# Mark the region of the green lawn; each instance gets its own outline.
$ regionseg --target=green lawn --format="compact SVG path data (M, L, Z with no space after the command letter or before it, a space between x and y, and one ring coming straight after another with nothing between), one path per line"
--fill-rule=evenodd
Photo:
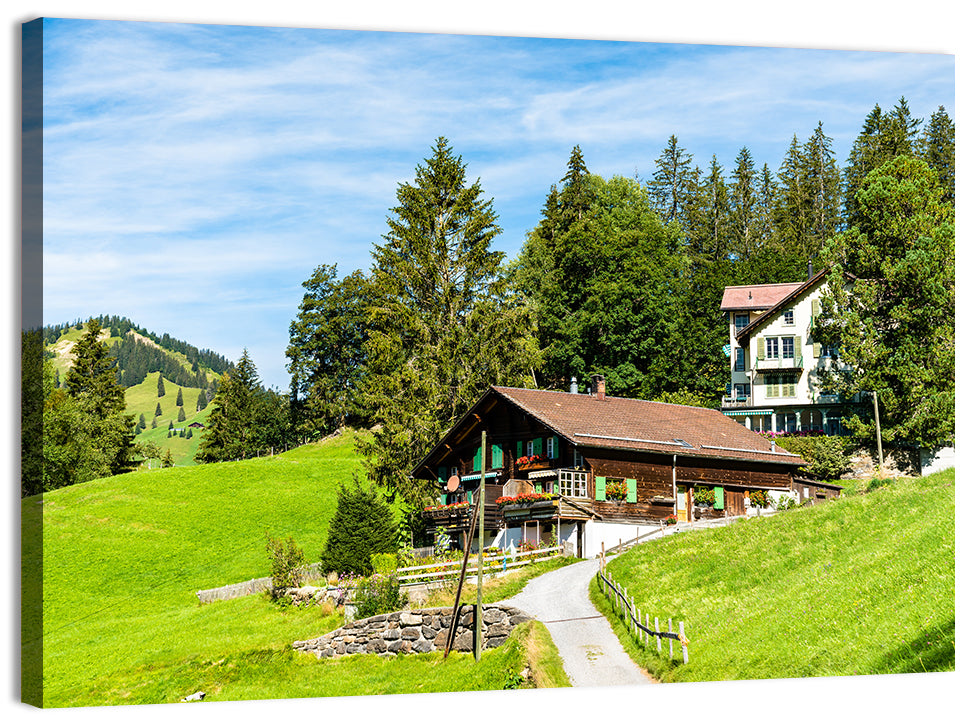
M200 412L196 411L199 389L179 386L165 379L165 396L157 398L158 371L148 374L143 382L125 390L126 412L133 416L136 423L140 414L144 415L147 428L135 437L136 443L155 442L163 451L169 449L176 466L194 465L194 458L200 442L203 429L192 429L192 438L167 437L169 426L173 422L175 432L185 429L193 422L207 423L207 419L213 407L210 403ZM177 421L179 409L175 402L181 389L185 421ZM157 416L157 428L151 428L158 403L161 408L161 415ZM151 463L155 469L161 465L159 459L152 459Z
M791 510L770 518L744 520L728 528L682 533L643 545L610 562L608 569L636 600L637 607L661 619L663 631L667 618L685 622L691 663L681 665L678 646L675 663L639 648L620 630L628 651L662 681L702 681L900 673L954 670L955 639L954 470L918 479L902 479L872 492L813 507ZM610 612L596 584L591 584L593 599L603 611Z
M312 562L318 560L334 510L339 484L365 474L353 449L354 433L272 457L238 462L138 472L64 488L43 495L43 639L25 634L25 657L42 641L45 707L171 702L202 689L210 700L226 700L437 691L512 687L521 667L511 647L488 652L476 687L475 664L450 658L442 675L430 670L440 662L430 654L423 658L322 661L290 651L291 642L319 636L343 624L341 614L324 615L321 609L281 609L262 594L201 605L194 592L270 574L264 536L293 537ZM28 569L37 565L39 550L24 546L23 564ZM22 501L28 514L38 507L39 496Z

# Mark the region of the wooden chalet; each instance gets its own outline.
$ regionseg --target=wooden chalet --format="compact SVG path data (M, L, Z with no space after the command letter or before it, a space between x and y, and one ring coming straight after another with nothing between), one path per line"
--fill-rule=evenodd
M591 557L603 543L608 547L651 530L666 518L675 514L681 522L747 513L750 492L759 490L788 495L793 489L792 471L805 463L800 457L790 454L717 410L606 396L604 378L595 376L590 394L492 386L413 470L413 476L438 482L439 502L422 512L430 531L446 528L452 537L465 543L473 502L485 474L485 545L506 548L526 542L535 544L555 539L571 544L579 557ZM485 458L480 453L483 430L486 434Z

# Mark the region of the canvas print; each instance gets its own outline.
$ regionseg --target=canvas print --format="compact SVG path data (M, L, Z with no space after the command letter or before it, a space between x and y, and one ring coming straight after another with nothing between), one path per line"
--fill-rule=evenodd
M22 700L46 708L417 694L581 688L955 671L954 504L954 231L955 177L954 56L941 54L43 18L23 24L23 113Z

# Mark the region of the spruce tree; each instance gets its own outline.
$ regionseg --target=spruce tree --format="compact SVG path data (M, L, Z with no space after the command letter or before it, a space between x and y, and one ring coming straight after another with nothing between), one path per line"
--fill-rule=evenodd
M142 430L146 429L146 421L145 417L143 413L141 413L138 420L137 427L138 429Z
M162 415L162 411L160 403L158 402L156 406L154 414L155 418Z
M181 407L184 405L182 389L179 386L176 401L176 406Z
M196 410L199 412L207 407L208 401L206 390L203 389L199 392L196 404Z
M320 559L322 567L326 573L334 572L341 574L369 575L372 571L371 556L378 553L394 553L397 549L396 542L397 530L390 507L376 489L362 486L356 475L352 485L343 484L339 487L336 511L329 524L327 540Z
M658 212L663 221L668 223L681 220L686 196L690 189L693 175L692 164L692 155L680 147L676 135L671 135L666 148L655 162L657 167L652 179L647 184L650 199L654 209Z
M166 392L162 374L159 374L157 386L157 397L159 398L164 396Z
M942 105L937 111L933 113L921 135L918 154L937 174L939 183L943 190L941 201L953 205L955 198L955 125Z
M178 408L177 422L184 422L186 419L186 414L183 406Z

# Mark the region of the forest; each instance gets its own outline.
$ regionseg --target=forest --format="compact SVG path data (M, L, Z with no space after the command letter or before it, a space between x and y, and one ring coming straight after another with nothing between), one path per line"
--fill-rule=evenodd
M264 435L244 432L252 414L238 407L260 397L260 422L302 442L321 437L346 424L374 429L358 442L370 479L415 508L431 491L408 477L411 468L490 384L565 389L573 376L584 390L591 374L602 373L611 395L716 407L728 380L727 325L718 305L726 285L805 281L809 267L832 268L831 296L816 334L841 349L840 360L858 371L826 378L827 388L878 390L888 442L927 445L953 438L954 260L954 123L942 106L925 119L915 118L903 97L890 109L872 108L842 165L821 123L807 139L792 137L779 168L757 167L748 146L741 149L728 172L716 157L701 169L676 135L670 136L649 177L600 177L588 168L579 144L571 150L565 175L547 191L539 223L529 231L515 259L491 247L501 231L493 200L486 197L481 178L470 182L466 165L444 137L439 137L410 182L400 182L383 237L373 242L371 267L340 276L336 265L321 263L303 284L305 293L291 323L286 354L292 387L284 402L267 402L250 359L227 371L214 399L211 420L219 430L205 439L205 461L256 454ZM852 293L843 291L845 277L858 278ZM868 432L855 418L854 432Z

